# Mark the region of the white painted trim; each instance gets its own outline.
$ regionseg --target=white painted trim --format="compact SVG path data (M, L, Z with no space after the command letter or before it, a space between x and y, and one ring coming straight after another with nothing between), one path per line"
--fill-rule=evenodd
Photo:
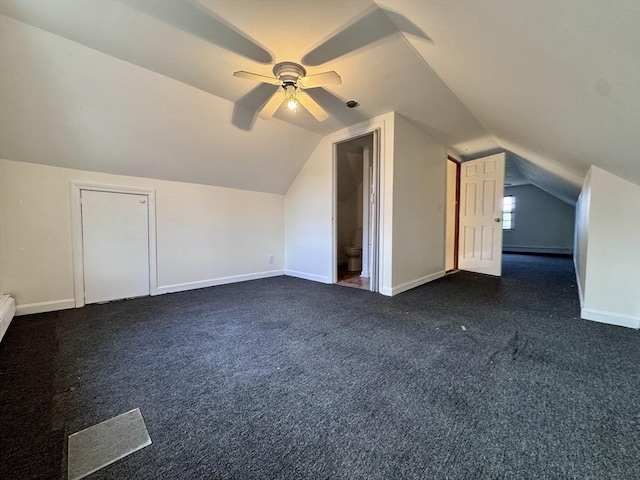
M592 321L636 329L640 329L640 317L628 315L615 314L607 312L584 308L581 308L581 318Z
M564 254L569 255L573 254L573 249L569 247L565 248L550 247L530 246L513 246L503 245L503 252L508 253L512 252L515 253L529 253L552 254Z
M378 293L383 282L383 276L385 256L383 248L384 244L385 222L384 206L386 191L385 175L387 162L393 160L393 152L387 157L385 151L386 123L382 121L382 126L374 131L372 148L369 154L369 161L371 168L371 174L370 185L373 197L373 211L368 215L369 231L368 235L370 244L369 253L368 277L370 281L370 291ZM392 259L389 255L388 260L390 266Z
M149 262L149 289L152 296L158 294L157 264L156 217L156 195L154 189L139 187L99 184L75 181L70 181L70 189L72 240L74 284L75 308L85 306L84 295L84 276L82 230L81 203L81 191L84 190L144 195L148 196L148 224Z
M157 294L162 294L178 292L215 286L246 281L285 275L283 270L273 270L275 271L270 271L224 277L199 281L182 283L163 286L159 286L157 289Z
M393 296L404 292L422 285L438 279L444 277L447 273L443 270L442 270L435 273L425 276L419 278L391 288L385 288L380 292L387 296Z
M337 224L338 218L338 207L337 196L338 174L337 170L338 142L332 142L332 176L331 199L331 223L332 244L331 263L331 283L337 283L338 279L338 242L337 238L338 232ZM307 278L308 280L312 280L311 278Z
M582 286L580 282L580 278L578 270L577 261L577 259L574 254L573 260L574 266L574 270L576 277L576 283L578 291L579 297L579 301L581 308L583 307L584 303L584 299L583 295Z
M15 300L11 296L7 295L2 295L0 298L0 342L9 327L9 326L16 312Z
M16 316L31 314L42 313L61 310L70 309L76 307L76 301L72 297L71 299L67 299L52 301L17 305L16 310Z
M322 283L329 284L333 283L329 277L292 270L287 269L284 272L285 275L289 276L308 280Z
M367 147L363 147L363 160L362 173L363 177L362 208L362 236L361 277L370 278L369 269L370 259L369 244L371 240L371 235L369 223L371 200L371 187L370 183L372 179L369 178L371 159L373 152Z
M385 120L386 116L396 113L392 111L380 115L371 120L366 120L355 125L337 130L326 136L329 141L334 144L343 142L358 137L364 136L378 129L384 132Z
M379 293L380 293L385 296L393 296L393 291L391 288L387 287L382 287Z

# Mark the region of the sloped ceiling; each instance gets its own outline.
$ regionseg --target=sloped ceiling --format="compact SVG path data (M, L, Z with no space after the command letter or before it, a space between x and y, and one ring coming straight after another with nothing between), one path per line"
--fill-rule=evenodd
M553 193L565 182L559 196L566 197L571 191L570 185L579 185L587 169L593 164L640 185L640 3L636 0L596 0L584 2L561 0L547 2L530 0L436 1L380 0L380 4L395 8L429 33L434 40L431 44L409 36L408 40L487 130L503 150L514 153L511 158L520 164L526 176Z
M460 156L468 159L499 150L508 151L508 159L531 182L567 201L574 200L583 177L591 163L640 184L640 3L634 0L540 2L535 0L483 1L342 0L324 1L131 0L52 0L48 1L0 0L0 13L177 81L230 103L221 119L229 142L242 141L242 154L235 155L232 148L225 148L226 162L240 167L225 175L225 185L282 193L299 169L321 135L392 110L408 118ZM336 69L344 84L311 92L332 116L321 124L299 109L294 115L281 109L271 121L256 120L254 113L269 95L269 89L230 75L240 69L270 76L274 62L302 60L310 74ZM196 128L182 140L202 145L202 154L181 158L182 179L196 177L202 183L219 184L226 163L205 154L207 132ZM277 151L276 169L283 182L259 180L275 176L271 165L254 161L248 169L240 166L272 148ZM293 155L277 147L296 135L299 146ZM343 103L352 98L360 103L359 109L348 110ZM247 183L239 178L251 170L257 181ZM165 171L158 178L172 175L170 165L164 164Z

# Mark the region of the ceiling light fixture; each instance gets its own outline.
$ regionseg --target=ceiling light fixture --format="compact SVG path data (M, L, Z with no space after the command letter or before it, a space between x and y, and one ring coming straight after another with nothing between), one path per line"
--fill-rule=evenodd
M273 77L266 76L244 71L238 71L232 74L236 77L257 81L261 83L281 86L283 90L277 89L262 107L258 115L265 120L272 117L283 103L288 110L295 112L300 105L319 121L324 121L330 116L305 90L332 85L340 85L342 82L340 77L335 71L331 71L308 76L304 67L294 62L280 62L273 67Z
M293 84L284 84L284 101L286 108L294 113L299 105L298 92L296 86Z

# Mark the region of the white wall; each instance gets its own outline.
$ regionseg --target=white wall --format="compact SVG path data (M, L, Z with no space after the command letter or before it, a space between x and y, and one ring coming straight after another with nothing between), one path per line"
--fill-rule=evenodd
M382 128L381 149L381 179L380 208L381 212L380 277L379 291L386 295L394 295L444 275L446 148L432 140L421 130L403 118L391 113L375 119L370 123L342 130L323 139L285 195L285 270L287 274L327 283L333 283L335 258L333 247L335 226L332 219L334 187L333 144L364 133L374 128ZM396 132L399 123L401 130Z
M571 254L573 250L575 214L575 208L533 185L523 185L504 188L504 196L512 195L516 198L514 230L503 230L503 251L537 253Z
M443 276L445 271L445 238L446 170L447 160L446 147L436 142L402 116L396 116L394 144L393 193L393 280L391 294L396 294Z
M332 245L333 239L332 226L333 206L332 195L332 146L331 141L325 138L319 144L290 187L285 196L285 274L325 283L333 283L333 273L332 266L333 258Z
M343 129L323 138L305 164L285 195L285 266L286 274L325 283L332 283L334 279L334 266L337 262L333 247L334 237L334 144L381 128L381 179L383 186L380 198L382 243L380 247L380 272L382 285L391 288L391 202L387 201L392 195L393 133L394 113L389 113L375 118L368 122Z
M575 260L578 280L581 293L582 318L640 329L640 186L631 183L593 165L586 179L578 202L576 220L576 253Z
M284 199L282 195L144 178L130 177L4 160L0 160L0 261L3 268L0 274L5 291L15 297L20 314L74 306L70 196L70 181L156 189L157 255L158 291L163 293L282 274L284 262ZM275 264L268 264L269 255L275 255Z

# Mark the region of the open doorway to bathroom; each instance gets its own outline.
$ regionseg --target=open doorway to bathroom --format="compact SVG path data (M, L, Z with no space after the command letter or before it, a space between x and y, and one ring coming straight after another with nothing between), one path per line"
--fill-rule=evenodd
M334 281L340 285L374 291L378 291L377 272L377 247L379 206L378 208L379 166L376 131L335 144L335 218L336 234L335 243L336 253L335 257L337 262Z

